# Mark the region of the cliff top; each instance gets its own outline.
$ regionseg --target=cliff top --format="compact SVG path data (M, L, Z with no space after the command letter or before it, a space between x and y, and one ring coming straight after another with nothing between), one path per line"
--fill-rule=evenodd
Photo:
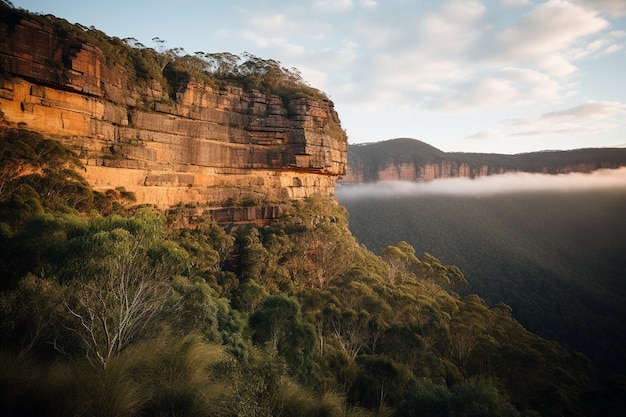
M228 52L196 52L192 55L188 54L180 47L168 48L166 41L157 37L153 38L154 46L150 47L142 44L133 38L122 38L112 37L92 26L87 27L79 23L72 24L66 20L49 14L43 15L9 7L4 3L0 3L0 23L11 30L17 24L25 19L40 26L54 35L74 41L76 47L80 47L79 43L90 45L102 52L109 65L118 65L130 71L138 84L156 79L173 98L176 92L185 87L191 80L204 83L215 87L234 86L240 87L247 91L254 90L283 97L302 97L314 99L328 99L327 95L321 91L308 85L296 68L286 69L280 62L273 59L264 59L245 52L241 56Z
M79 156L84 166L84 176L91 186L102 192L121 187L136 195L138 204L153 204L163 208L189 202L217 208L229 201L250 200L262 202L304 198L315 193L332 194L337 177L345 173L347 138L331 100L324 94L305 83L296 69L284 69L278 61L259 58L250 54L212 53L199 52L189 56L180 48L167 49L165 41L154 37L155 48L148 48L135 40L110 37L102 32L49 15L43 16L0 6L0 122L6 126L27 129L58 140Z

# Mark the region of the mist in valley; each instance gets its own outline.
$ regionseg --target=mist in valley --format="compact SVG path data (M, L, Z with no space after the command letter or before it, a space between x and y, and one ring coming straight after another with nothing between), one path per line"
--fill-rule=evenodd
M390 181L362 184L343 184L336 187L335 194L342 200L364 198L385 198L418 195L450 195L473 196L532 192L574 192L610 189L626 189L626 166L618 169L603 169L588 173L548 174L526 173L511 173L473 178L460 178L438 179L426 182Z
M471 284L469 292L479 294L490 306L502 301L512 307L514 317L530 330L562 344L571 350L584 352L599 368L626 371L626 359L623 354L626 347L626 215L626 168L611 170L601 170L588 174L577 173L558 175L518 173L470 179L458 178L419 183L395 182L337 186L336 194L349 213L350 229L359 242L378 253L385 247L405 241L413 246L418 257L427 252L444 263L458 266Z

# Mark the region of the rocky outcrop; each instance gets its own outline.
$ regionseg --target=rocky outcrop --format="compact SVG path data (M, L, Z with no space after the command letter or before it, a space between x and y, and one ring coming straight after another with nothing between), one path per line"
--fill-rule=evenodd
M277 205L260 205L262 206L236 207L178 207L174 210L178 213L178 220L174 222L173 227L193 227L196 225L195 220L201 216L210 216L217 223L228 230L232 230L244 225L248 225L253 224L260 227L280 224L280 220L283 215L283 210L281 206Z
M305 197L317 192L329 194L333 192L336 179L345 173L347 140L331 100L290 96L282 97L233 86L219 87L190 79L172 93L154 79L139 80L131 69L115 63L98 48L59 33L40 19L4 18L0 30L0 116L4 124L26 128L54 137L79 154L85 166L84 176L97 191L121 187L136 194L137 201L168 208L181 202L193 202L217 206L230 199L250 199L266 201Z

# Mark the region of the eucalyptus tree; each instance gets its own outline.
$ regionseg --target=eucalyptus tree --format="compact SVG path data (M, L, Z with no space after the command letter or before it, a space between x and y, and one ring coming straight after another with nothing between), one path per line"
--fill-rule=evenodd
M65 329L76 337L88 358L106 369L111 359L141 337L153 319L163 308L171 287L169 283L188 260L188 254L175 243L164 239L164 219L151 210L143 209L130 218L111 216L106 218L92 217L88 232L69 240L65 247L67 259L65 269L61 271L61 278L68 281L68 290L64 302L68 314L64 325Z
M295 298L282 295L274 295L266 298L260 306L249 318L249 325L252 332L252 338L255 343L265 347L269 353L284 358L293 375L301 382L311 382L316 381L318 370L313 358L315 347L315 332L312 325L303 321L300 305Z

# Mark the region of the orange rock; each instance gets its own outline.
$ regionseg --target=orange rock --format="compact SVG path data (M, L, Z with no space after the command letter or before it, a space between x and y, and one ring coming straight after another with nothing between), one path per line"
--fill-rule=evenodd
M229 198L277 199L306 197L314 193L332 194L336 179L346 171L347 139L331 101L302 98L283 98L230 86L222 89L192 81L171 101L163 100L169 96L157 81L133 82L129 70L107 62L100 49L69 38L57 37L50 28L27 18L12 26L0 26L0 107L4 124L25 127L54 137L79 154L85 165L85 177L96 190L104 190L121 186L137 195L137 201L168 208L181 202L193 202L217 205Z

